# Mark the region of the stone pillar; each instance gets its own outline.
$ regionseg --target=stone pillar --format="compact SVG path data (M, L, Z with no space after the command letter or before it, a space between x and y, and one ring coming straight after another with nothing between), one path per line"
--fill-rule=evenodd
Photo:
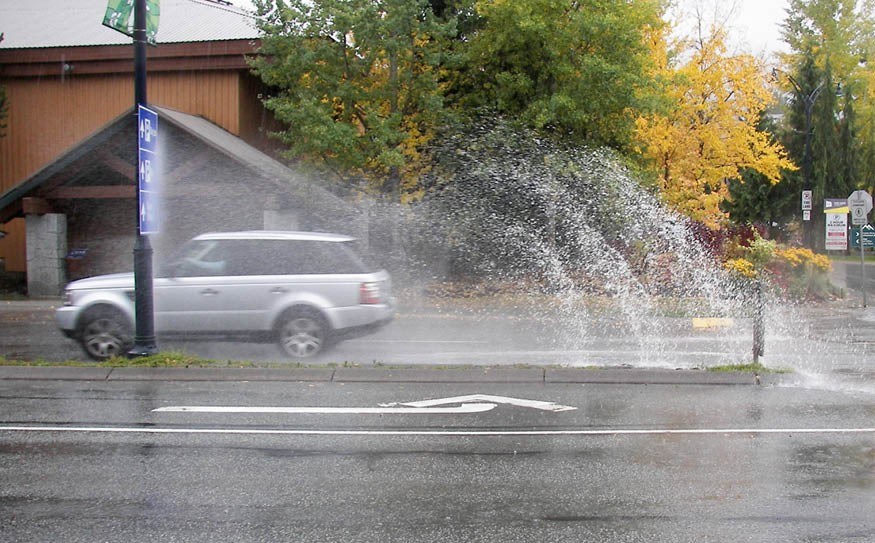
M39 215L29 213L26 217L26 247L28 295L32 297L40 297L57 296L61 294L66 283L65 258L67 251L67 232L66 215L51 213Z

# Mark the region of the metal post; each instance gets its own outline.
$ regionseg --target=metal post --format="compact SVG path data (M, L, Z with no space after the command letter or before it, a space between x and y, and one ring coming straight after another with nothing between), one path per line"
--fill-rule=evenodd
M865 263L865 259L863 235L863 229L864 225L861 224L859 227L859 244L861 260L861 287L863 298L863 308L867 308L867 288L866 284Z
M153 251L148 236L141 233L139 219L137 225L137 236L133 253L134 257L135 305L135 331L134 346L129 352L130 357L145 356L158 352L154 329L152 262ZM137 115L139 105L147 106L146 89L146 46L147 42L146 23L146 0L135 0L134 11L134 29L135 115ZM137 205L137 214L141 205L138 190ZM138 166L136 166L134 179L138 179Z
M758 365L760 357L764 355L765 328L764 319L764 308L763 285L761 279L756 279L754 284L755 292L755 302L753 325L753 363Z

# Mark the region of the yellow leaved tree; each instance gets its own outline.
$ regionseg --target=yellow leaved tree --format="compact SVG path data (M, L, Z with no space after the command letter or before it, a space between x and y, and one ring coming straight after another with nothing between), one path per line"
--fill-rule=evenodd
M728 219L719 206L728 196L727 179L741 179L741 170L748 168L758 171L775 184L780 180L782 169L795 169L782 146L774 141L769 134L758 130L757 123L771 98L765 66L756 58L748 54L732 55L727 52L725 32L716 27L708 35L692 41L686 48L685 61L675 66L665 60L662 77L667 83L667 106L659 113L639 117L635 125L638 150L658 174L658 183L663 199L676 210L713 228L718 228Z

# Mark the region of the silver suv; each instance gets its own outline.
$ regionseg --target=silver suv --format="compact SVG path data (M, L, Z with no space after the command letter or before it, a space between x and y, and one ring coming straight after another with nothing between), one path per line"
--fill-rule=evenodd
M366 265L352 247L353 238L334 234L295 232L250 231L203 234L189 241L168 265L159 267L153 282L155 329L159 337L183 336L187 339L240 339L250 341L276 341L282 353L293 358L307 358L318 354L339 340L376 331L394 318L394 306L389 273ZM87 278L71 282L66 288L64 305L56 311L56 321L65 335L78 341L89 357L98 361L126 353L133 343L134 317L134 280L132 272Z

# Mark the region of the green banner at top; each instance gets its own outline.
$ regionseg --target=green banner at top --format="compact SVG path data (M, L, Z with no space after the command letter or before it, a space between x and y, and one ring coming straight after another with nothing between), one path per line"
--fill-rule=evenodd
M129 36L133 37L133 22L134 4L136 0L108 0L106 12L102 24ZM146 26L147 42L155 46L160 13L159 0L146 0Z

